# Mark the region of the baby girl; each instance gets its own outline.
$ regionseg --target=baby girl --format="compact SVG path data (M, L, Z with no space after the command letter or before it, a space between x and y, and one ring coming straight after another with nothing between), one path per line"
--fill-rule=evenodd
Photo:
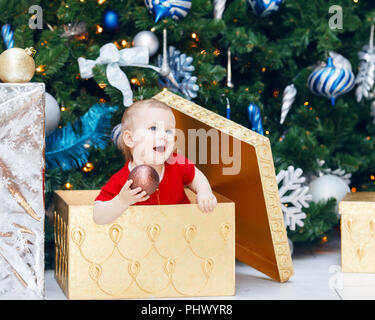
M184 191L184 185L196 193L198 206L204 212L212 211L217 206L217 201L205 176L195 165L182 155L173 152L175 148L175 128L176 122L172 110L165 104L153 99L149 99L136 102L126 109L122 118L122 130L119 139L119 146L127 160L123 168L113 175L103 187L95 201L93 217L96 224L106 224L111 222L121 215L130 205L180 204L190 203ZM159 187L153 194L149 195L139 187L131 190L132 180L127 180L130 172L133 168L144 163L152 167L158 172L160 179Z

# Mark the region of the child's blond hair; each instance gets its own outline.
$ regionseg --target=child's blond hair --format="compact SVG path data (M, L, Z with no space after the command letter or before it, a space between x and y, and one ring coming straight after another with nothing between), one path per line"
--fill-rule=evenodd
M136 113L145 108L157 108L167 110L171 112L173 111L169 106L162 102L155 99L144 99L146 100L141 100L134 103L125 110L122 117L121 126L121 133L118 145L124 156L126 162L128 160L133 160L132 155L129 148L125 144L123 140L123 134L125 130L133 131L134 125L134 117Z

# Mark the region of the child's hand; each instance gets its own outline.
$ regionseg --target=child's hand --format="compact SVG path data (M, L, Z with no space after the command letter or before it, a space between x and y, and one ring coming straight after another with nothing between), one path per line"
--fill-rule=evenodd
M129 206L134 204L135 203L144 201L150 198L150 196L146 195L146 191L142 191L141 187L138 187L134 189L131 189L130 187L133 181L133 180L129 179L122 188L119 194L119 198L122 203L127 203L125 204Z
M197 196L197 202L199 207L201 211L205 212L209 212L214 210L213 209L217 206L217 200L213 193L212 192L210 193L198 193Z

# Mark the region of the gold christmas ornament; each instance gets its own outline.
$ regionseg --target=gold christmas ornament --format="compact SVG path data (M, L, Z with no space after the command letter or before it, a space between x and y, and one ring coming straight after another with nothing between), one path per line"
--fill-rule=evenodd
M0 58L0 81L8 83L24 83L29 82L32 78L35 72L35 63L33 57L35 53L35 49L31 48L24 49L18 48L11 48L1 53Z

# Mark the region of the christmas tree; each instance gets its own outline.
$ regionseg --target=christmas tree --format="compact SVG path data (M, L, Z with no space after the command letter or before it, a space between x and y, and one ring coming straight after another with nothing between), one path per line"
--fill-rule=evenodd
M307 1L295 0L269 1L275 6L273 12L262 15L261 1L231 0L225 1L191 0L191 8L185 10L186 15L175 19L168 15L155 18L158 13L150 13L143 0L67 0L63 1L29 0L0 0L1 26L8 25L13 31L14 47L36 49L35 61L37 68L32 82L44 82L48 93L56 99L61 111L60 127L47 138L46 208L50 207L54 189L100 189L114 172L123 166L123 157L110 137L111 129L119 123L125 107L122 92L108 82L105 64L96 64L92 70L93 77L81 78L78 58L94 60L100 56L100 48L109 43L114 44L118 50L134 47L133 40L141 31L151 31L159 41L158 52L150 57L150 65L161 66L163 30L167 31L168 46L175 47L168 52L192 57L194 69L186 80L187 88L194 88L194 75L199 89L190 96L196 103L225 116L229 104L231 120L252 129L255 125L249 120L248 107L250 103L259 106L264 133L271 142L276 171L286 170L290 166L302 169L306 185L315 177L341 170L339 175L351 173L350 187L352 191L375 191L374 161L375 128L371 106L374 73L368 73L375 55L370 45L362 58L357 54L369 42L371 26L375 17L375 3L363 0ZM359 99L352 85L345 94L334 97L335 103L331 103L332 94L324 96L314 95L307 84L308 77L319 68L328 68L327 57L332 56L336 69L340 67L346 77L349 72L337 63L336 52L349 61L356 76L361 62L367 61L369 65L362 65L362 78L357 76L358 85L364 90L365 98ZM338 223L335 198L317 202L312 201L301 209L303 223L288 229L288 235L295 242L309 242L321 239ZM121 68L129 80L134 101L151 97L168 85L168 81L152 68L127 66ZM67 156L56 151L63 143L72 150L68 162L58 160ZM85 145L82 132L89 134L91 129L93 136L100 131L95 143ZM228 57L231 53L231 82L228 83ZM190 93L181 86L175 93L185 97ZM50 224L47 230L47 245L52 239ZM107 125L102 126L99 117L106 117ZM292 84L297 89L286 92L285 88ZM290 107L281 120L282 108ZM7 49L6 38L3 34L3 50ZM97 113L90 114L96 104ZM50 156L56 161L47 162ZM83 129L88 123L90 130Z

